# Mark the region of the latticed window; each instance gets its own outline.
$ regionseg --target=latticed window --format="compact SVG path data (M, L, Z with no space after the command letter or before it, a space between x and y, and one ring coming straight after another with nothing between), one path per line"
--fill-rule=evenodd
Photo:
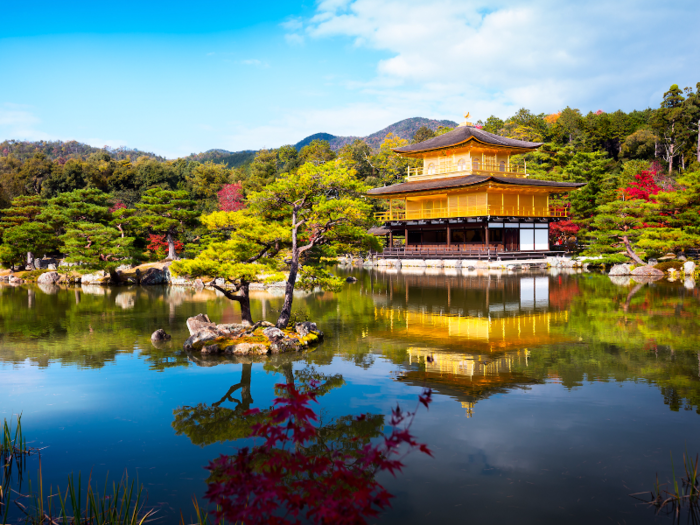
M464 159L460 159L457 165L458 171L465 171L466 169L466 162Z
M506 170L506 165L505 161L500 161L499 166L499 171L501 172L505 172Z
M475 159L472 162L472 168L475 170L479 170L480 168L480 161Z
M431 163L430 163L427 168L427 171L429 175L431 175L435 174L435 164Z

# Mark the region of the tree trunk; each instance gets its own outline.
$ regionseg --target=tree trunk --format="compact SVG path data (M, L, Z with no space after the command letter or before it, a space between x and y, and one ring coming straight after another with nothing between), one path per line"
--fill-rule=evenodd
M168 253L167 260L177 260L177 255L175 249L175 243L174 234L171 228L167 233Z
M250 305L249 290L249 283L245 283L241 285L241 300L239 301L241 310L242 323L252 325L253 323Z
M646 264L633 250L628 238L625 234L622 239L624 244L626 248L627 253L637 264L644 265Z
M252 326L253 324L250 305L249 290L249 283L243 282L240 286L239 290L235 293L220 287L218 285L211 283L211 286L215 289L223 293L227 298L238 302L241 308L242 324Z
M697 160L700 164L700 118L698 121L698 134L697 151L696 149L697 156Z
M292 217L292 222L293 226L292 233L292 260L289 275L285 289L285 297L283 307L276 323L277 329L283 329L287 327L291 314L293 299L293 293L297 276L299 264L299 251L297 241L296 211L294 211Z

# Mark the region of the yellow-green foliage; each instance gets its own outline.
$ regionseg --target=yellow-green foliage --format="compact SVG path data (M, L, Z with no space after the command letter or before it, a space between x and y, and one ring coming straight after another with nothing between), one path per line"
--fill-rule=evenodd
M683 262L677 260L667 261L656 264L654 267L665 272L671 269L674 269L680 272L683 268Z

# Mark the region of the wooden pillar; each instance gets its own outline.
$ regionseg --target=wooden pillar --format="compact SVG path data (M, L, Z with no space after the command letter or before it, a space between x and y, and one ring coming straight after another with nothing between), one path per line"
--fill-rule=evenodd
M389 209L389 220L392 221L393 219L393 208L392 210L393 203L393 199L390 198L389 201L390 206Z
M447 229L447 245L449 248L451 241L451 232L449 223L448 222Z
M390 230L389 235L389 248L392 249L393 249L394 245L393 240L393 232L394 231Z
M488 221L485 224L485 235L484 237L487 250L487 255L491 256L490 255L489 235Z

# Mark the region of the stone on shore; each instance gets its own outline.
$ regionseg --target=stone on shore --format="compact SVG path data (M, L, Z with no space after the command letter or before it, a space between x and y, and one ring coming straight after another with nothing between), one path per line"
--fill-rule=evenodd
M166 271L156 268L149 268L142 276L140 280L140 285L158 285L167 284L168 282Z
M41 284L51 285L56 284L61 278L59 274L55 271L52 271L41 274L38 278L36 283Z
M641 276L646 277L664 277L664 272L652 266L640 266L632 270L631 274L633 277L637 277Z
M686 261L683 266L683 270L686 277L692 277L694 274L696 269L696 265L694 261Z
M103 285L110 284L110 276L108 272L102 271L98 271L90 274L86 274L81 277L81 284L88 284Z
M612 267L608 275L611 276L621 276L632 275L632 270L630 265L625 263L626 264L617 264Z

